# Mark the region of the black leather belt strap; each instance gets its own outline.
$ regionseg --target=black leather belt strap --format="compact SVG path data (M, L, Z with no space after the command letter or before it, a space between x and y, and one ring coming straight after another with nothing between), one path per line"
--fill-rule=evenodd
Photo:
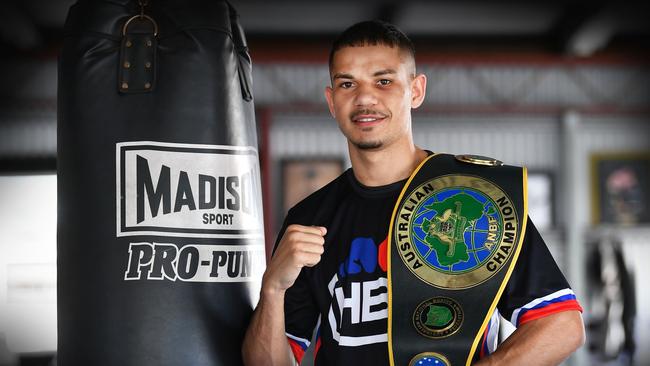
M514 267L522 244L527 216L526 187L526 168L495 164L489 159L463 159L445 154L437 154L429 157L417 168L406 184L394 209L389 233L388 290L388 346L391 366L420 365L470 365L479 342Z

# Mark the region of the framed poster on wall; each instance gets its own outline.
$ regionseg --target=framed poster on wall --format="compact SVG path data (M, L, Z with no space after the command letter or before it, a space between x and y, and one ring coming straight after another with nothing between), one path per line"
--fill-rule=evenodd
M307 196L324 186L342 173L344 164L342 159L329 157L315 158L311 157L302 159L288 159L282 161L282 208L284 215L292 207Z
M591 158L592 198L592 223L597 224L633 225L650 223L650 151L634 153L612 153L594 154Z

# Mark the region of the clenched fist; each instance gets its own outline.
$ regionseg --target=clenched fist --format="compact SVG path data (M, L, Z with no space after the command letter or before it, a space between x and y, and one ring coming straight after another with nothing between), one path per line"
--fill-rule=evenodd
M285 232L264 275L263 284L263 291L269 291L282 293L293 285L301 270L305 266L311 267L320 262L321 256L324 251L324 237L327 231L325 227L315 226L306 226L293 224L287 227Z

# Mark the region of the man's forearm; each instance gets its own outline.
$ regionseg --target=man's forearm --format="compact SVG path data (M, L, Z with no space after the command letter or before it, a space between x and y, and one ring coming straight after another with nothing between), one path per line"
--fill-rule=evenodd
M540 365L558 365L584 343L584 327L580 311L565 311L532 321L522 325L503 343L497 349L493 354L477 362L475 366L502 365L527 365L531 366Z
M285 335L284 314L284 292L263 291L261 298L255 311L245 337L242 349L244 364L251 366L282 366L295 365L295 361L293 357Z
M324 237L327 232L326 228L318 226L307 226L292 224L287 227L264 274L262 286L261 298L248 328L242 349L245 364L251 366L284 366L295 365L295 361L285 335L284 299L285 293L295 282L304 266L311 267L320 262L321 256L324 251Z

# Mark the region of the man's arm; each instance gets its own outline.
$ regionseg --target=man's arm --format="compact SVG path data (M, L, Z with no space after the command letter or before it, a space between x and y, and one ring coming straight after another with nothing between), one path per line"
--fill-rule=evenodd
M284 312L284 292L266 291L263 289L260 299L249 326L243 343L242 352L245 365L294 365L296 364L285 335Z
M276 365L284 366L295 365L295 361L288 343L285 332L284 298L287 289L291 287L304 266L313 266L318 263L323 252L324 236L327 230L322 227L291 225L287 228L263 277L261 294L259 302L245 336L242 348L244 364L253 366Z
M502 365L525 365L529 366L542 365L558 365L577 349L585 343L584 327L581 312L572 310L552 314L520 325L517 329L505 342L498 346L493 354L477 362L475 366Z

